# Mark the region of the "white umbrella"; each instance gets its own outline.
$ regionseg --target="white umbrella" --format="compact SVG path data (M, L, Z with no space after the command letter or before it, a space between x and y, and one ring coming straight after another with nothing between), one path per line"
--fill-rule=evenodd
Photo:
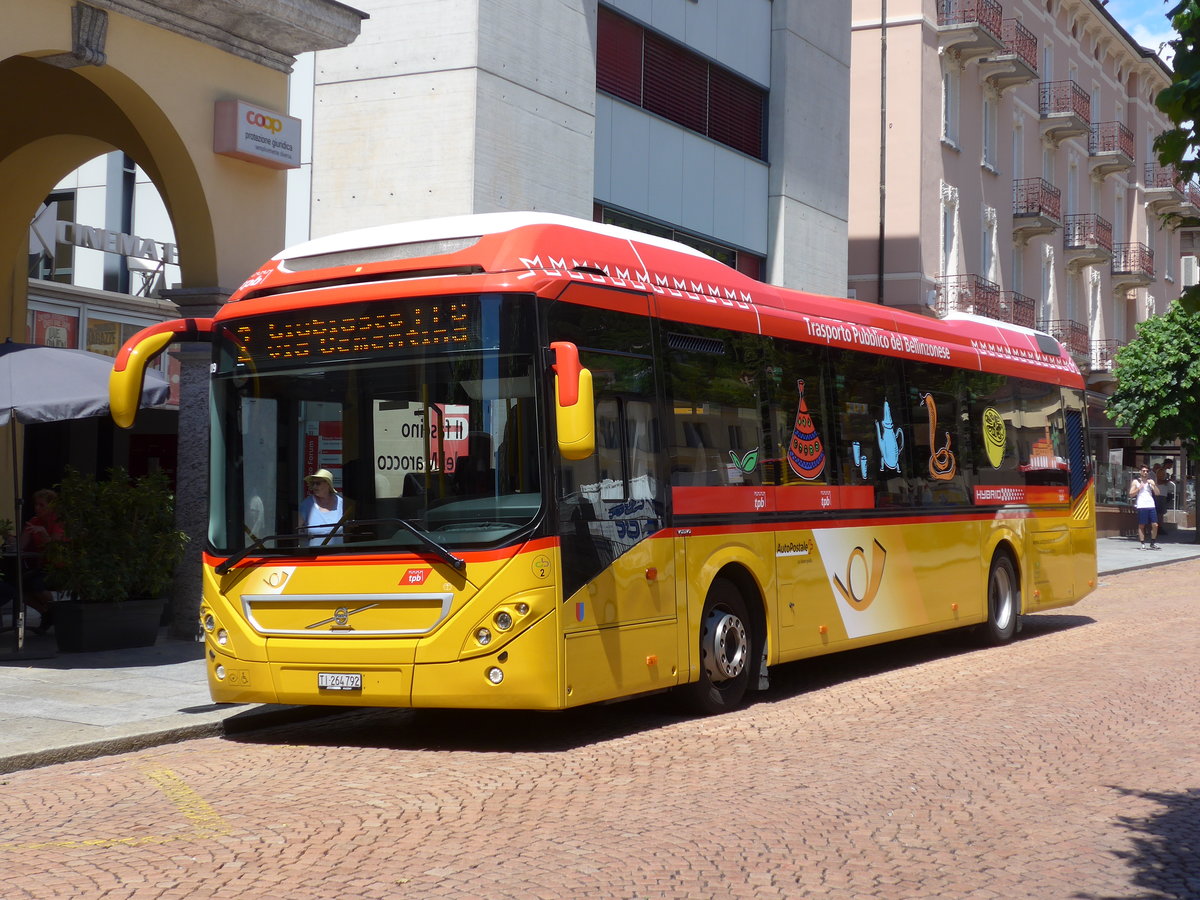
M110 357L82 350L49 347L14 342L10 339L0 344L0 426L9 424L13 418L24 424L68 420L107 414L109 410L109 378L114 360ZM17 594L14 600L13 619L16 651L21 651L24 641L24 623L22 559L18 540L17 559ZM170 385L158 374L147 371L142 393L142 405L157 405L166 401ZM13 467L13 486L16 509L15 527L21 528L22 506L15 425L12 429Z

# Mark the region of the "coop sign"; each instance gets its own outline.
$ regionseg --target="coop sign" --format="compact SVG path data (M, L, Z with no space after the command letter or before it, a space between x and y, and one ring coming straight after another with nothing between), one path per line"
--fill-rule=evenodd
M240 100L221 100L215 104L214 127L214 153L277 169L300 168L301 120Z

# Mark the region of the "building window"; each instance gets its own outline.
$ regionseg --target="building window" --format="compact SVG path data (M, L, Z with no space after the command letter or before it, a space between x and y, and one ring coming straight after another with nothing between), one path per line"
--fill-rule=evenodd
M943 182L941 186L941 274L947 276L963 274L960 270L959 246L958 192L956 188Z
M28 277L32 278L71 284L74 276L74 246L68 243L56 243L57 221L73 222L75 217L76 199L74 190L54 192L48 196L30 226Z
M989 96L985 96L983 100L982 117L982 165L995 172L998 168L997 157L997 100Z
M612 225L678 242L697 250L756 280L763 281L766 257L727 245L721 244L695 234L595 202L593 210L594 221L605 224Z
M959 74L956 64L948 60L943 63L942 92L942 139L953 146L958 147Z
M995 271L996 263L997 239L997 214L994 207L984 207L983 214L981 268L982 277L993 282L1000 281Z
M622 16L602 5L598 15L597 44L597 89L603 91L757 159L766 159L766 114L768 91L680 45Z

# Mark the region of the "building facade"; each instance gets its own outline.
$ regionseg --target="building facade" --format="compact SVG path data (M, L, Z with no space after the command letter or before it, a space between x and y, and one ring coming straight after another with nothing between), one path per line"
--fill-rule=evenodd
M1098 0L856 0L853 4L849 286L862 299L938 314L959 310L1049 331L1069 350L1087 379L1099 502L1123 500L1127 469L1151 455L1156 459L1175 452L1169 448L1142 448L1105 416L1105 398L1113 390L1113 356L1134 335L1137 323L1166 310L1196 269L1191 244L1162 217L1167 212L1200 212L1200 191L1156 163L1152 139L1169 126L1153 100L1170 82L1171 71L1154 53L1139 46Z
M838 0L570 0L548 4L509 0L369 0L361 38L347 48L318 52L301 61L292 80L292 115L312 124L311 154L290 178L288 243L362 226L455 214L529 209L613 222L689 242L753 275L776 283L837 295L845 294L848 179L850 9Z
M286 181L280 166L217 140L227 103L248 103L268 117L286 109L288 74L297 54L352 42L359 30L363 14L335 0L208 0L200 4L166 0L12 0L0 5L0 82L10 88L0 95L0 249L0 338L111 351L133 328L170 315L207 316L282 243ZM116 432L105 420L5 426L13 432L0 442L0 507L21 519L15 497L58 481L67 462L101 474L107 465L175 466L178 525L193 537L174 591L176 634L193 636L199 595L199 559L207 524L208 349L193 344L178 355L178 425L148 415L134 437ZM138 198L154 192L160 214L140 216ZM161 297L164 280L176 284L165 300Z

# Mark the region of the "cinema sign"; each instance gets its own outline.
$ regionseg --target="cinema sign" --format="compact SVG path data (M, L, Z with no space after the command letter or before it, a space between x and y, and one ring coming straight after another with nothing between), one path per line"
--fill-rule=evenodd
M65 244L173 265L179 265L178 247L175 243L162 242L129 234L83 225L73 222L60 220L55 223L55 238L57 243Z

